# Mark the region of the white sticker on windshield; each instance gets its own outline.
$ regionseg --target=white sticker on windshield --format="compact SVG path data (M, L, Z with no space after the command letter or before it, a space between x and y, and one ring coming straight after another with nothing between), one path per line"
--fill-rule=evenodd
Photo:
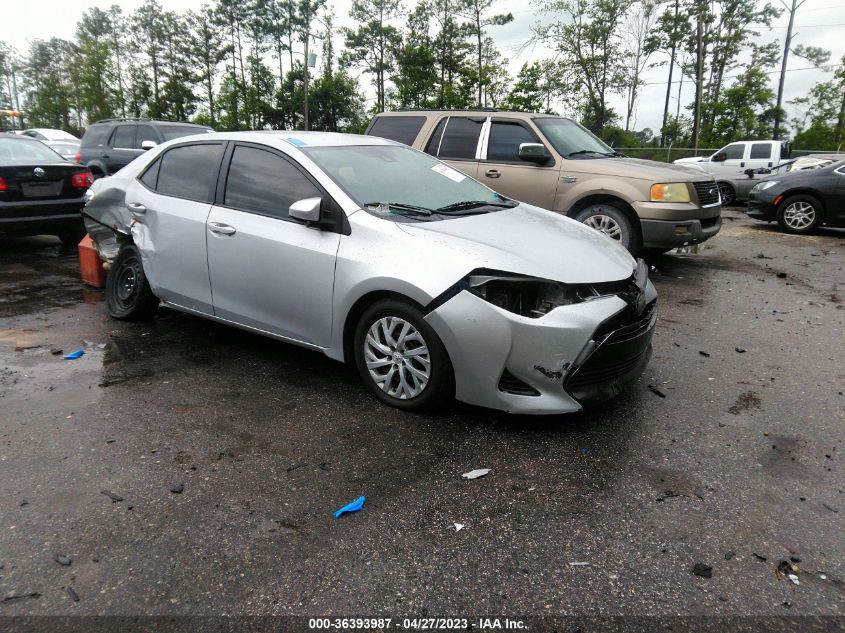
M438 163L431 168L433 172L434 171L456 182L460 182L464 180L466 176L442 163Z

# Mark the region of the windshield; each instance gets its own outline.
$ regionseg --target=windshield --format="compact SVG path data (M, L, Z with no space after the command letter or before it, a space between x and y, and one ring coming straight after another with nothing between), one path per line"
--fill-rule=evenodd
M54 163L65 162L61 156L51 149L39 141L32 141L0 138L0 164L10 164L23 165L35 163Z
M195 126L161 126L159 129L165 141L167 141L186 136L191 135L214 132L213 130L206 128Z
M503 197L451 167L428 155L406 147L390 145L365 145L300 148L358 204L371 212L416 220L442 220L445 216L484 213L519 204Z
M540 117L534 119L534 122L558 152L565 158L597 158L620 155L581 125L569 119L552 117Z

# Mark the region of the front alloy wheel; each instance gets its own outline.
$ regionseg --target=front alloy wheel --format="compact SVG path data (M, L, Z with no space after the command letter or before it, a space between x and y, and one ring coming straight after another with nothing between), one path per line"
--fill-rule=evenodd
M623 210L611 203L601 203L588 206L575 214L574 218L587 226L600 232L618 242L632 253L639 251L641 244L639 233Z
M429 382L431 370L431 362L429 349L423 337L413 325L399 317L384 317L375 322L370 328L366 337L364 353L369 374L377 386L388 395L404 400L416 397L424 391Z
M408 410L420 410L442 404L454 395L454 382L451 364L444 346L434 330L425 320L421 310L414 305L398 298L389 298L378 301L365 310L357 324L353 344L355 362L362 379L378 399L395 407Z
M796 195L785 200L781 203L778 215L778 222L785 231L797 234L806 234L811 232L822 222L822 215L820 203L816 199L806 195Z
M584 224L616 240L620 240L622 235L622 230L618 223L610 216L601 214L597 214L589 217L584 221Z

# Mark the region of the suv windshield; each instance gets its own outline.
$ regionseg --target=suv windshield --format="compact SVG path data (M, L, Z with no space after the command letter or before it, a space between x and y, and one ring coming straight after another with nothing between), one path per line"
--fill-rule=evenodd
M552 117L534 118L534 122L558 152L565 158L599 158L620 155L581 125L569 119Z
M421 152L405 147L390 145L365 145L300 148L359 205L379 215L388 214L415 220L440 220L447 216L478 214L515 206L519 203L503 197L460 172Z
M165 126L160 126L159 129L165 141L167 141L190 135L214 132L212 130L207 128L196 126L181 126L167 125Z

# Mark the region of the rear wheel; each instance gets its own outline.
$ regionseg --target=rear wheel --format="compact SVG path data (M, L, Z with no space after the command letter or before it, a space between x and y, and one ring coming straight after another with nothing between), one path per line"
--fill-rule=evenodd
M736 193L732 185L725 182L718 182L718 187L721 199L721 204L724 206L728 206L736 201Z
M782 229L792 234L807 234L812 232L821 222L823 218L823 213L821 205L817 199L809 195L800 194L791 197L783 201L778 208L777 220Z
M580 211L575 215L575 219L619 242L631 252L636 252L640 247L640 240L639 235L633 224L622 210L608 202L591 205Z
M445 348L434 330L424 319L419 309L407 302L397 299L385 299L375 303L366 310L357 324L354 341L355 362L362 380L379 400L397 408L408 410L421 410L440 405L452 397L454 393L452 368Z
M153 294L144 273L140 253L135 245L127 245L121 249L109 270L106 283L105 296L107 310L111 317L122 320L138 320L152 317L156 312L159 301Z

